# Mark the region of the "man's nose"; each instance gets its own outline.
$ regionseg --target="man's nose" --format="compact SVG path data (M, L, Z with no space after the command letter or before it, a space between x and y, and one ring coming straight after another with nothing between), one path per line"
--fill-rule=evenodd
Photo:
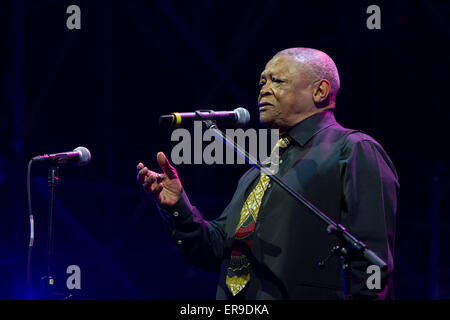
M260 97L266 96L272 94L272 92L270 87L267 83L263 85L260 90L260 94L259 92Z

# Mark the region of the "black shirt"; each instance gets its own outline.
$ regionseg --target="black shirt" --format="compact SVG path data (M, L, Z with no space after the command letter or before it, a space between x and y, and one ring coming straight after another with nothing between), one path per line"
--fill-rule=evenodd
M291 138L291 144L282 155L278 174L281 178L331 219L343 225L355 236L362 241L389 265L388 271L382 273L382 284L379 290L368 289L366 283L368 262L361 260L353 264L353 292L355 297L384 298L390 287L393 268L393 255L396 211L399 188L397 173L391 161L384 150L374 139L360 131L343 128L336 122L332 111L325 111L305 119L289 130L288 134ZM317 263L325 258L337 239L325 233L326 226L305 207L286 194L278 185L272 183L264 195L257 221L252 249L252 276L247 288L237 297L248 299L336 299L342 294L342 280L339 263L336 258L329 261L324 271L317 268ZM191 205L185 193L179 201L164 214L171 237L188 261L205 270L221 272L217 295L219 299L232 299L224 280L229 260L231 246L243 203L257 181L260 172L252 167L239 181L236 191L230 203L221 216L213 221L205 221L199 211Z

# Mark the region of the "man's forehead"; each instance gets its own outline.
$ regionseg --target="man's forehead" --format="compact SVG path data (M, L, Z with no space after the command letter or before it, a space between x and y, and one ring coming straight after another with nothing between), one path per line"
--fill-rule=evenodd
M271 73L279 72L284 73L298 73L303 67L301 63L297 61L292 57L287 55L281 55L273 57L266 65L265 68L261 74L261 76Z

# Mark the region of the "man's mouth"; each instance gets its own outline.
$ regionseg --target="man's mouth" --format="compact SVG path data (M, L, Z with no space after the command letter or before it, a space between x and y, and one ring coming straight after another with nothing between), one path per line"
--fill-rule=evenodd
M273 105L267 102L263 102L265 103L260 103L259 105L260 109L259 107L260 112L263 111L264 111L270 108L271 107L273 107Z

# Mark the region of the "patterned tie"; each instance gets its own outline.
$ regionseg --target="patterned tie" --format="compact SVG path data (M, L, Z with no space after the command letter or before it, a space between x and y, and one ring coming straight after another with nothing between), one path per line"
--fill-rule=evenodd
M248 258L248 254L252 245L251 235L254 231L262 199L265 192L268 187L271 178L263 172L261 172L259 182L251 192L247 198L242 208L240 219L236 229L235 239L232 246L232 251L230 260L230 264L227 270L226 283L229 289L234 296L242 290L250 280L250 262ZM289 137L284 137L279 140L273 149L270 158L273 166L273 159L278 159L278 157L273 157L274 153L280 154L282 150L288 147L290 142Z

